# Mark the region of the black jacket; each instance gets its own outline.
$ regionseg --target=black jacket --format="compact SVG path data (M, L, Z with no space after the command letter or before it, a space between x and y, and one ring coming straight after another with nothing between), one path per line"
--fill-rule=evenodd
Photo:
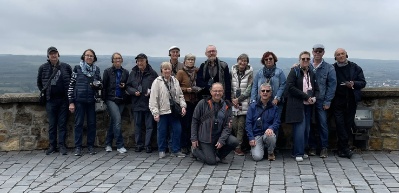
M350 72L349 76L350 76L348 81L352 81L354 82L353 89L351 89L353 92L355 99L356 102L359 102L361 99L361 89L363 89L366 85L366 81L363 72L362 68L357 65L356 63L348 61L349 69L350 67ZM339 68L336 62L333 65L335 69ZM340 83L337 83L337 87L341 86Z
M133 67L128 79L127 82L126 92L131 96L131 100L132 104L131 109L133 111L150 111L149 108L149 96L151 95L145 96L145 95L149 89L151 89L152 82L158 77L158 74L153 69L149 63L146 67L141 76L141 73L137 65ZM136 96L135 93L141 86L141 92L140 96Z
M39 90L42 90L49 80L50 77L52 73L52 65L49 60L48 62L41 65L38 70L37 82L37 86ZM68 89L71 77L72 70L70 65L66 63L60 62L58 61L57 66L58 70L59 68L61 72L61 76L63 80L63 88L62 88L65 92L65 98L67 98ZM46 100L50 100L51 87L50 85L46 91Z
M112 66L104 70L103 77L103 82L102 97L103 101L109 100L114 101L116 94L116 72L115 74L116 68ZM121 69L122 71L120 83L125 83L125 87L121 89L122 98L126 100L126 91L125 93L126 85L129 76L129 72L125 69L122 66Z

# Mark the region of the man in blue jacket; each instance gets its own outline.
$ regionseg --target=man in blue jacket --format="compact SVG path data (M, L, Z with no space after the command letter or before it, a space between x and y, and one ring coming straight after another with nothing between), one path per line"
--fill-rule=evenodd
M275 159L274 151L276 144L277 137L276 134L280 125L280 117L278 111L278 106L273 105L270 100L272 93L272 89L270 85L265 83L260 86L259 93L260 99L256 103L252 103L249 108L247 113L246 122L246 129L249 141L251 148L251 152L252 156L255 161L259 161L263 159L265 149L267 149L268 157L268 161L274 161Z

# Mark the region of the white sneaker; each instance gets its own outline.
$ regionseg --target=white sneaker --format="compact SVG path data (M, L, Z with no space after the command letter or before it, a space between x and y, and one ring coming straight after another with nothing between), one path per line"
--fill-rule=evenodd
M303 161L303 157L299 156L298 156L294 159L298 162L302 162Z
M106 152L112 152L112 147L110 146L106 146L105 149Z
M124 147L120 147L122 148L117 149L118 152L122 154L127 152L127 151Z
M303 157L305 159L307 159L309 157L308 154L304 154Z

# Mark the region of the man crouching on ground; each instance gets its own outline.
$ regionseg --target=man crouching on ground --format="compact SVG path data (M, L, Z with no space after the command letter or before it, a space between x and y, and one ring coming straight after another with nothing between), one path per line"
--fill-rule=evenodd
M196 107L193 114L191 130L192 152L194 156L209 165L214 165L218 162L227 163L225 158L230 152L236 148L239 142L235 137L231 135L231 129L229 126L232 114L231 110L222 98L224 92L222 84L217 82L213 84L210 90L211 98L201 100Z

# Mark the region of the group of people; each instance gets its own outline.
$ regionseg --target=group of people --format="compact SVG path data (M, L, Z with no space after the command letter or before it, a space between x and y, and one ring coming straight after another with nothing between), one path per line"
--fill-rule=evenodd
M252 158L256 161L266 158L271 161L275 160L274 151L281 122L281 117L284 107L286 112L285 122L292 125L293 146L292 155L297 161L301 161L309 155L314 156L318 151L321 158L328 157L328 137L327 110L331 107L336 123L339 156L350 158L353 154L349 147L349 132L353 126L357 103L360 99L360 91L366 84L362 69L356 64L349 61L346 51L340 47L334 54L336 62L332 65L323 60L324 46L318 43L312 47L312 53L305 51L300 53L298 63L293 65L287 77L281 68L277 67L278 57L272 52L268 51L263 54L261 62L264 66L256 73L250 64L248 55L242 53L237 59L237 63L229 69L228 64L217 57L217 48L212 45L207 46L205 52L207 60L198 67L194 66L197 58L191 54L185 55L183 63L179 62L180 48L173 45L169 50L170 61L161 63L159 76L149 63L146 55L142 53L135 57L136 64L129 73L122 65L123 59L121 53L113 53L111 60L112 66L106 69L101 78L99 67L95 65L97 58L94 50L88 49L83 52L80 63L72 69L68 64L59 61L59 52L54 46L47 49L48 62L39 67L37 82L38 87L46 96L46 109L49 121L49 147L45 154L52 154L58 150L64 155L68 154L65 144L68 109L75 115L74 135L76 156L82 155L82 133L85 116L87 123L87 152L95 155L96 119L95 105L100 99L104 101L111 119L106 138L105 151L111 152L113 139L119 153L126 153L121 130L121 115L125 107L129 104L133 115L135 124L135 151L152 153L151 138L153 134L153 128L157 126L157 142L159 158L164 158L170 151L170 156L183 157L189 154L207 164L226 163L225 157L232 151L239 156L245 155L242 146L249 145ZM313 109L316 115L317 129L310 130ZM145 136L142 136L142 128L145 128ZM243 144L247 138L249 144Z

